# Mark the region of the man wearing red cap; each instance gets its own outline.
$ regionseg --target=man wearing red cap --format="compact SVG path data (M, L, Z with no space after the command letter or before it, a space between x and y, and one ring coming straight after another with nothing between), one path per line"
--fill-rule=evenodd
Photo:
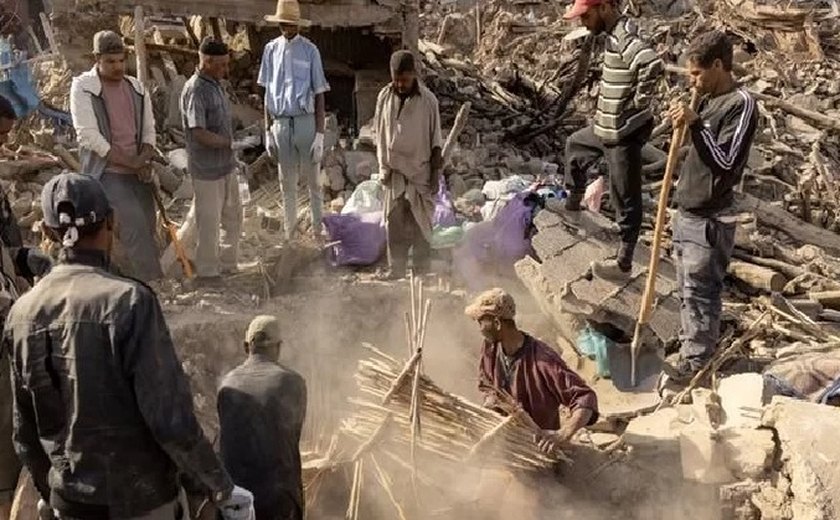
M653 118L649 106L658 81L664 69L664 64L654 51L639 35L635 23L618 13L617 0L575 0L573 7L563 17L567 19L580 18L582 25L595 34L606 34L606 39L599 96L593 124L574 133L567 139L565 161L566 183L570 193L566 203L566 210L579 211L586 188L587 172L602 156L608 164L611 185L610 200L617 213L621 242L616 258L593 264L592 269L596 276L616 281L627 280L631 270L633 254L640 230L643 210L641 188L641 150L652 132Z

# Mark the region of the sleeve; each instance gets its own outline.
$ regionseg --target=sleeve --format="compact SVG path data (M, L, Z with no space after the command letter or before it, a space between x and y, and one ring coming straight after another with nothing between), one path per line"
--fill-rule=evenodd
M145 89L143 97L144 103L143 126L142 144L148 144L154 147L156 144L156 126L151 98L151 94L148 89Z
M12 432L1 431L3 435L9 434L13 442L15 451L19 459L28 469L41 498L48 500L50 493L48 481L48 475L51 463L40 442L32 395L24 386L21 379L11 367L10 357L12 350L11 339L6 331L0 351L0 391L6 395L0 397L0 401L6 402L5 396L11 397L10 402L7 403L12 410L0 410L2 414L10 413L12 420ZM4 417L0 417L1 424Z
M121 323L114 324L123 340L123 369L134 388L138 407L148 428L158 443L167 453L185 477L185 486L191 494L216 497L228 496L233 487L233 483L214 452L211 444L206 438L195 416L189 382L176 355L172 341L159 304L151 291L144 287L138 287L130 307L122 313L127 318Z
M267 88L271 80L271 75L273 67L272 62L274 44L270 43L265 46L262 57L257 81L258 85ZM265 95L269 95L267 91Z
M186 88L183 93L184 98L182 102L184 121L188 129L203 128L207 128L206 113L206 104L203 96L193 88Z
M314 94L317 95L330 91L330 87L326 79L320 52L317 48L313 46L312 61L310 69L312 86Z
M738 90L742 100L724 116L720 130L716 136L705 126L700 118L690 127L691 139L702 161L711 169L714 174L723 176L733 174L736 167L742 164L744 157L748 154L756 130L758 118L755 101L752 96L742 90Z
M14 215L5 190L0 193L0 238L5 246L9 248L19 248L23 246L22 234L18 225L16 216Z
M593 413L589 423L593 424L598 419L598 406L596 394L583 380L578 374L572 371L559 357L551 362L548 376L552 391L559 402L574 412L579 409L590 409Z
M664 64L662 60L650 46L638 36L634 36L626 47L622 54L623 60L636 75L636 91L634 97L634 104L637 109L647 108L656 92L657 84L664 72Z
M441 121L439 109L439 103L433 94L431 100L432 101L431 106L431 143L432 148L442 148L443 142L441 126Z
M377 158L378 162L380 175L383 176L388 172L389 168L387 164L387 138L385 130L385 103L387 99L387 85L379 94L375 108L374 123L374 128L376 143Z
M75 78L71 84L70 99L71 115L79 146L89 149L104 159L110 151L111 145L101 133L95 116L89 94L84 91L79 78Z
M493 354L486 341L482 346L482 347L478 370L478 389L486 398L495 395L494 388L493 367L492 360Z
M299 395L298 410L299 414L297 418L296 427L297 431L301 432L305 421L308 401L308 393L305 379L301 376L299 383Z

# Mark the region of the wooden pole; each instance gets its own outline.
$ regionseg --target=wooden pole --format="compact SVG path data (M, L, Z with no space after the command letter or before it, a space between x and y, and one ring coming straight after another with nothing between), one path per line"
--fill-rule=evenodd
M144 86L148 86L147 51L145 41L145 19L143 7L139 5L135 7L134 15L135 29L135 48L136 60L137 78Z
M651 249L647 279L631 346L631 385L636 387L637 379L637 360L640 347L640 339L642 327L649 322L655 291L656 277L658 269L660 248L665 224L665 219L671 187L679 158L679 151L687 134L687 128L684 124L674 128L671 141L657 209L653 242ZM695 111L699 101L697 90L693 91L690 106Z

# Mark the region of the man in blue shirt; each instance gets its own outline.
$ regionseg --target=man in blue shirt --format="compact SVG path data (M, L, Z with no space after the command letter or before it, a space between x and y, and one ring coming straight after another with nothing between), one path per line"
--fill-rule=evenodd
M282 35L268 43L264 50L258 81L265 90L266 147L270 156L278 161L280 181L284 198L286 240L291 240L294 236L297 222L297 187L299 175L304 176L308 185L312 215L312 227L317 239L321 231L322 196L318 182L319 165L324 153L325 93L331 89L326 80L319 51L311 41L299 34L300 27L310 25L308 21L301 19L299 3L295 0L279 0L276 14L266 16L265 21L279 23Z

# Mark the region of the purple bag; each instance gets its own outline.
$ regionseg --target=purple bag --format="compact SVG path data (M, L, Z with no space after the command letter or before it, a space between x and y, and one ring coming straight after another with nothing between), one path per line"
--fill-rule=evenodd
M323 216L323 223L326 229L330 242L340 241L340 243L330 247L327 252L329 262L334 266L346 266L350 265L361 266L371 265L377 262L381 256L386 242L386 231L382 224L382 212L374 212L362 216L333 214Z
M495 275L509 275L514 263L531 253L531 243L528 234L533 218L534 205L526 203L527 191L517 195L502 208L491 221L485 221L474 226L467 231L462 242L455 250L453 256L454 268L471 290L480 290L492 282L491 277Z
M432 223L434 227L439 227L444 228L456 226L458 225L455 215L454 206L449 193L443 176L440 177L438 190L435 197L435 203Z

